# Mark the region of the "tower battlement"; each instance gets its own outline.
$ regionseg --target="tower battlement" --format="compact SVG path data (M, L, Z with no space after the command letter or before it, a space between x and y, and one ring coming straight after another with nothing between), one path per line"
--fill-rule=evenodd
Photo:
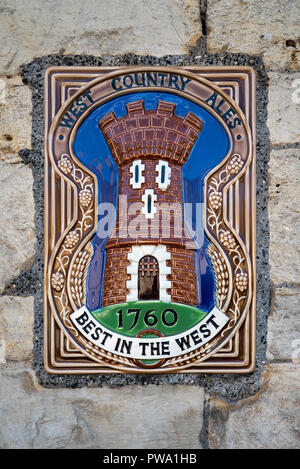
M145 110L143 99L126 104L127 116L118 119L112 111L99 121L100 128L104 135L113 156L119 167L135 159L144 158L160 158L181 166L185 163L202 129L203 122L196 115L191 112L188 113L185 118L178 117L174 113L176 106L175 104L163 101L159 101L156 110Z

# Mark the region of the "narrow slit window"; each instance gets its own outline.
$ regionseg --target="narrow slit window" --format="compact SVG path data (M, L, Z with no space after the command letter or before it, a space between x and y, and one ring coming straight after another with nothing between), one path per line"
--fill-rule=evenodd
M157 176L156 178L156 182L160 190L166 190L169 186L171 182L171 169L167 161L160 160L157 164L156 167Z
M165 180L165 165L163 165L161 169L161 183L164 184Z
M138 275L138 297L139 301L152 300L159 300L159 294L160 293L159 286L159 267L158 262L156 258L152 256L145 256L139 260Z

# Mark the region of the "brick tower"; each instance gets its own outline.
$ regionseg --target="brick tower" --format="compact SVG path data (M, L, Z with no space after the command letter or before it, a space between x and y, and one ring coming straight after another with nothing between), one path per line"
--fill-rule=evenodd
M156 300L193 305L198 305L195 263L195 245L185 229L183 218L182 185L182 167L188 158L202 128L202 121L190 111L184 119L174 115L175 104L159 100L156 110L145 110L143 99L127 104L127 116L117 119L114 113L109 113L99 122L100 128L104 135L119 170L119 196L123 196L123 202L119 199L119 208L115 228L106 243L106 261L103 286L102 307L130 301ZM125 196L127 205L123 207Z

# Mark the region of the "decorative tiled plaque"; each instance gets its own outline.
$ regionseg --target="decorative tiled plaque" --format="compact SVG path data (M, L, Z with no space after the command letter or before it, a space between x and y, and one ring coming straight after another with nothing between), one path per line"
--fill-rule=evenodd
M255 75L250 67L144 67L121 68L57 67L48 69L45 80L45 368L51 374L158 373L246 373L253 370L255 363Z

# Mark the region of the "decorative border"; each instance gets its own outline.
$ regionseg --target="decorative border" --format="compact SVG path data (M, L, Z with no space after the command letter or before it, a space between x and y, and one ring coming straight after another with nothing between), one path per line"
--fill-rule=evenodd
M231 319L224 333L232 330L242 315L241 311L249 306L249 298L251 294L251 287L254 283L251 273L249 256L238 233L233 227L228 219L228 214L232 218L231 210L232 200L236 202L238 193L236 187L240 177L248 170L240 155L236 154L221 167L216 169L206 180L207 191L206 191L208 215L206 228L212 242L210 249L210 253L218 281L217 301L231 313ZM72 308L78 308L84 297L84 267L92 254L86 243L91 237L89 230L93 228L92 214L97 182L83 167L75 167L70 156L63 153L57 163L56 172L52 166L51 173L56 178L58 173L62 173L61 184L61 190L67 193L66 199L70 202L72 193L74 200L73 221L77 219L76 223L71 223L72 231L65 230L56 245L62 245L52 258L54 269L51 275L51 284L54 291L55 304L65 325L70 328L69 311L65 301L68 294ZM160 371L173 371L180 372L179 366L184 372L207 371L209 351L214 350L219 339L215 339L210 345L184 357L180 356L181 361L173 360L167 360L164 364L165 369ZM91 355L106 366L116 361L123 369L124 361L121 357L113 356L108 357L97 350L93 350L84 340L75 334L78 341L86 347ZM244 81L246 76L252 75L252 94L254 86L253 72L247 67L242 73ZM248 353L248 368L242 368L239 360L240 372L249 372L253 366ZM196 70L192 68L193 73L209 74L209 68L205 66L205 71L201 67ZM219 67L217 72L210 75L226 75L224 68L228 71L228 67ZM215 372L223 372L229 370L233 363L227 363L227 369L221 369L215 364ZM54 75L60 76L59 69L49 71L51 82ZM49 368L48 355L45 362L49 372L54 373L57 368ZM230 285L230 269L234 270L234 283ZM233 82L222 81L228 90ZM67 282L64 275L68 266L70 266ZM84 240L86 247L82 250L83 242L75 249L80 241ZM97 373L110 372L102 367ZM86 365L89 371L83 370L79 372L91 372L91 365ZM236 95L239 87L235 87L232 94ZM74 351L74 343L71 338L71 350ZM75 371L63 370L58 372L66 373ZM229 337L228 341L234 342L234 337ZM252 334L252 358L254 348ZM95 73L99 76L100 69L96 69ZM52 93L55 88L52 82L51 87ZM199 363L205 359L200 365L206 368L199 368ZM167 69L177 73L177 69ZM227 350L224 343L222 351ZM221 215L222 201L224 210ZM246 204L249 203L249 199L245 199ZM56 214L52 207L52 215ZM70 344L69 336L66 343ZM238 221L236 213L234 219ZM70 220L70 214L66 217ZM252 242L254 238L252 230ZM236 356L236 350L232 353ZM193 369L190 368L193 361ZM125 363L126 369L129 363ZM77 201L75 196L77 191Z

